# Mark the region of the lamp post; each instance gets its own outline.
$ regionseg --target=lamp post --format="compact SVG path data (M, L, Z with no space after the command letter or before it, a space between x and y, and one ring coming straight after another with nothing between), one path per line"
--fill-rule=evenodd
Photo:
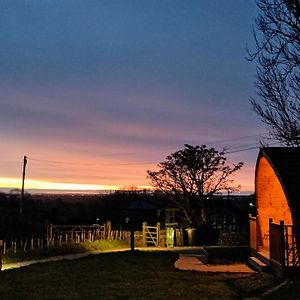
M134 230L132 220L131 223L129 217L125 217L127 218L125 220L128 225L129 223L130 229L130 248L132 252L135 250L134 247Z

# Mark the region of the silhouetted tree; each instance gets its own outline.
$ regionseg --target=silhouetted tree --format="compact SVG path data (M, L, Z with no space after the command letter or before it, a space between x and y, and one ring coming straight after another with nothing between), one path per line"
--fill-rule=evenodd
M259 14L256 20L256 31L254 31L255 47L254 51L248 50L249 55L249 59L258 63L256 85L258 98L252 98L251 101L253 109L267 126L271 137L288 146L300 146L300 0L257 0L257 5L259 9Z
M232 189L232 184L231 175L237 171L242 167L243 163L239 162L238 164L232 166L226 163L225 152L223 151L219 152L213 148L208 148L204 145L200 146L193 146L186 144L184 149L175 152L166 157L165 161L158 164L160 171L147 171L148 176L151 180L153 186L162 192L174 207L179 208L183 216L190 225L194 226L198 226L207 222L207 207L206 203L209 198L218 192L226 190Z

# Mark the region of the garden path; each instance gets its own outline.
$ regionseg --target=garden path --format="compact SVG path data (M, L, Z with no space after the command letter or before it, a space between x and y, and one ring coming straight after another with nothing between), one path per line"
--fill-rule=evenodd
M180 254L178 259L175 263L174 265L176 269L183 270L195 271L206 272L237 273L255 273L255 271L253 270L245 264L241 264L241 263L216 265L210 264L205 264L200 260L200 256L199 255L187 254Z

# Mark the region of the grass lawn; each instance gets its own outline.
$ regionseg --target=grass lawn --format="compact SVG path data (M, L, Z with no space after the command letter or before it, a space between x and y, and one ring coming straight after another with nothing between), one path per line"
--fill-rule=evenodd
M279 289L273 292L265 297L266 300L272 300L285 299L289 300L294 299L299 299L300 291L300 282L299 278L296 280L290 280L284 285Z
M0 299L20 299L24 300L47 299L136 299L240 299L259 296L266 290L277 283L270 274L208 274L196 272L182 271L175 270L173 266L174 262L177 258L177 254L170 252L163 252L136 251L132 253L128 252L108 253L72 261L64 261L33 265L28 267L0 272Z
M129 248L129 242L124 240L99 240L95 241L89 242L84 242L77 244L70 244L61 246L40 248L35 248L30 250L22 251L17 251L16 253L8 252L3 258L3 263L10 263L22 261L27 260L32 260L45 258L54 256L77 253L81 253L98 250L101 251L105 251L124 248Z

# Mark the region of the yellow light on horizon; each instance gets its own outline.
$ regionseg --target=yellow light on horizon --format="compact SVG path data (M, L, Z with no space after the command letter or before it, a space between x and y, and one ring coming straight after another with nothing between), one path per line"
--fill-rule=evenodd
M66 190L116 190L120 188L118 186L110 185L103 185L87 184L65 183L51 182L47 181L27 179L25 182L25 188L28 189L33 189ZM20 188L21 186L21 179L19 178L14 178L0 177L0 187L7 188Z

